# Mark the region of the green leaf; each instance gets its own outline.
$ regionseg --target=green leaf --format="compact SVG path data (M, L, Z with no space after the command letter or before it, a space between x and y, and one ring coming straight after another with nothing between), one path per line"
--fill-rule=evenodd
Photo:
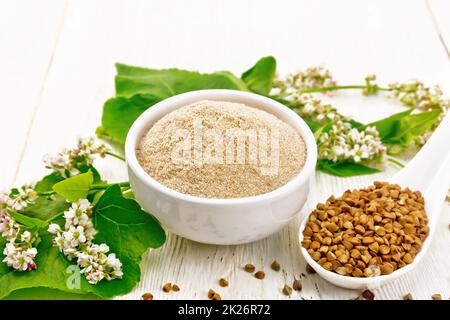
M51 197L45 196L41 196L37 198L33 205L28 206L24 210L20 211L23 215L34 218L42 220L47 221L67 210L71 206L64 197L58 195L54 195Z
M396 155L400 154L405 151L405 149L408 147L397 144L391 144L393 145L388 145L387 152L387 154L392 155Z
M8 300L34 300L37 298L40 300L98 300L102 299L98 296L93 294L80 294L65 292L57 289L53 289L46 287L35 287L31 288L26 288L17 290L8 295L3 299Z
M65 179L58 173L57 172L53 172L42 179L36 183L35 188L36 192L44 192L51 191L54 185L55 184Z
M317 132L322 126L321 124L307 117L302 117L302 118L306 123L313 133Z
M53 186L53 190L58 194L62 196L71 202L75 202L81 199L85 199L87 196L90 188L93 183L93 174L90 170L88 172L76 175L76 176L69 178L57 183Z
M365 127L366 126L362 123L352 119L346 119L344 116L345 121L349 123L353 127L351 128L355 128L359 131L362 131Z
M9 214L14 218L14 220L20 224L29 228L42 228L47 226L46 222L40 219L31 217L18 212L10 211L9 210Z
M106 183L107 182L103 181L97 169L92 165L89 165L85 166L77 167L81 174L82 173L86 173L90 171L92 172L93 178L93 183L96 184Z
M272 89L272 85L273 81L276 71L276 61L274 57L268 56L260 59L253 67L246 71L242 74L241 78L246 84L249 89L254 92L263 95L268 95Z
M135 67L122 64L116 64L117 72L118 73L115 79L116 91L116 96L121 96L130 97L136 94L144 94L159 98L161 100L182 93L196 90L207 89L225 89L248 90L244 82L229 72L222 71L209 74L204 74L196 72L177 69L164 69L158 70Z
M125 254L136 261L140 260L141 256L149 247L156 248L162 245L165 241L165 233L158 222L154 217L142 210L136 201L123 196L118 185L114 185L106 190L95 206L95 225L99 227L99 234L95 237L100 241L109 239L108 244L116 253Z
M388 117L371 123L366 126L369 127L376 127L376 128L380 134L380 138L383 140L389 138L387 137L393 136L398 132L400 125L400 120L406 116L407 116L414 110L412 109L408 109L408 110L401 112L395 114Z
M383 143L391 145L399 145L404 149L410 145L414 140L422 135L430 129L439 117L441 110L433 110L419 113L411 114L412 109L411 109L370 124L367 126L375 126L380 131L380 135ZM401 152L402 148L393 148L391 154L397 154Z
M130 127L137 118L147 109L161 100L161 99L153 96L137 94L129 98L119 97L109 99L103 106L102 125L97 131L97 135L101 134L102 136L111 137L122 146L125 144L125 140Z
M414 140L422 135L430 129L435 123L441 113L441 110L433 110L431 111L423 112L415 114L411 114L405 117L400 120L400 129L398 133L392 136L385 139L385 143L390 144L400 144L404 146L410 145Z
M369 167L358 163L348 162L334 162L327 160L320 159L322 160L318 160L317 165L318 169L329 174L341 177L349 177L353 176L373 174L379 172L379 169Z
M203 74L196 72L174 69L168 69L158 70L129 66L122 64L116 64L117 74L115 79L116 87L116 97L108 100L104 105L102 119L102 126L97 129L97 135L101 136L105 138L110 138L121 146L123 146L129 129L134 121L147 109L157 103L171 96L190 91L206 89L224 89L249 90L244 82L229 72L225 71L216 72L211 74Z

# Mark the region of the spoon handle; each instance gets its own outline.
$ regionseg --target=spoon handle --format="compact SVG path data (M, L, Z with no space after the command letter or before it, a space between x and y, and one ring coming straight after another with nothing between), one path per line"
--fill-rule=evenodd
M394 176L391 180L402 185L409 186L411 189L420 190L424 193L428 193L433 189L435 193L437 187L443 188L447 191L450 186L450 111L444 118L441 123L426 143L411 161L399 172ZM440 180L440 185L436 186L437 180Z

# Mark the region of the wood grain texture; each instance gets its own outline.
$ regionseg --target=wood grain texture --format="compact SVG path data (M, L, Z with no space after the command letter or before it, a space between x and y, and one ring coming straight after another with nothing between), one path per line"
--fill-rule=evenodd
M450 14L450 2L445 0L427 0L427 6L433 19L435 26L437 32L446 49L447 54L450 59L450 18L449 20Z
M0 181L4 187L13 183L17 172L17 168L22 158L30 128L32 122L45 85L46 80L51 64L53 55L59 36L64 15L65 1L44 0L40 2L20 0L18 1L0 1L0 93L1 97L0 112L1 116L0 135L2 143L2 153L8 154L8 160L0 160Z
M8 100L8 108L0 107L0 117L10 119L1 128L2 143L13 134L21 136L18 142L26 145L16 179L12 179L9 171L1 184L6 188L13 181L18 184L40 177L45 171L40 161L43 154L73 144L77 135L92 135L100 121L102 103L113 94L114 63L119 62L156 68L175 67L205 71L227 69L239 74L263 55L273 54L278 60L280 73L326 62L341 83L360 83L366 74L376 72L381 83L404 80L414 77L430 83L439 83L450 93L450 63L425 3L421 1L380 1L369 3L358 1L241 1L237 4L229 1L110 1L68 0L60 27L56 22L43 39L56 46L46 54L34 52L49 66L46 71L30 69L30 84L39 87L24 100L16 84L7 86L17 94ZM147 253L142 264L142 280L132 292L120 298L137 300L145 292L152 292L156 299L205 299L208 290L213 287L225 299L286 299L281 290L285 283L292 284L294 277L303 279L303 291L292 295L290 299L353 299L359 292L334 287L316 275L302 276L306 264L299 251L298 228L301 217L319 201L350 188L365 186L375 179L382 180L397 171L389 164L385 172L372 176L342 179L319 173L306 207L288 227L268 238L251 244L236 246L215 246L198 244L170 234L164 247ZM378 299L398 299L410 291L415 298L429 299L437 291L446 296L450 291L449 220L450 208L446 205L430 251L418 268L400 280L374 290ZM372 121L402 109L399 105L382 97L362 98L359 92L343 92L329 98L338 109L360 121ZM113 181L126 179L125 165L115 158L98 161L98 166L106 179ZM7 38L8 49L12 55L21 51L32 40L27 33L37 32L34 25L22 26L27 34ZM245 263L252 263L267 274L265 281L258 280L241 269ZM0 158L1 170L14 170L20 156ZM166 294L160 290L166 281L180 284L181 292ZM30 117L34 110L34 121L15 125L14 119L20 115ZM25 73L28 60L22 56L11 71L21 68ZM282 272L273 272L269 267L274 258L282 265ZM217 282L222 276L230 280L229 288L220 288ZM48 2L42 9L54 10ZM17 10L12 1L7 9ZM8 82L4 75L0 75L1 83Z

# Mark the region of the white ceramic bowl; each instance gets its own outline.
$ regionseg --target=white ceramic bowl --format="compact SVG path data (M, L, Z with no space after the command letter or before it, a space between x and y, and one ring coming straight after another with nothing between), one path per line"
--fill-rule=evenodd
M314 174L317 156L317 150L314 136L305 122L294 112L280 103L269 98L248 92L229 90L201 90L182 94L169 98L153 106L144 112L134 123L128 133L125 146L125 152L130 183L137 200L145 210L152 213L169 231L186 238L203 243L228 245L246 243L263 238L277 231L288 223L301 209L305 203L309 192L311 178ZM303 137L307 148L307 157L305 165L301 172L285 185L269 193L250 197L230 199L216 199L204 198L183 194L167 187L158 182L145 172L138 162L136 155L136 147L142 137L157 121L170 112L200 100L210 100L225 101L241 103L269 112L290 125Z

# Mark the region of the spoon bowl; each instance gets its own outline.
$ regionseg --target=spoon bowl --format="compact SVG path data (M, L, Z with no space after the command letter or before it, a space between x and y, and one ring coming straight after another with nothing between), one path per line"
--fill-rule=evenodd
M420 191L425 199L425 211L428 217L429 234L423 243L422 247L412 263L401 268L388 275L383 275L366 278L359 278L340 275L331 271L326 270L313 259L311 257L305 248L301 247L301 251L307 262L321 277L337 286L350 289L372 289L378 287L407 273L415 268L426 254L432 240L442 209L443 204L450 185L450 149L449 145L450 133L450 113L444 119L428 141L411 161L401 170L389 179L387 179L387 182L400 185L403 188L409 187L412 191ZM309 213L303 220L301 224L299 234L300 242L303 242L303 231L309 218Z

